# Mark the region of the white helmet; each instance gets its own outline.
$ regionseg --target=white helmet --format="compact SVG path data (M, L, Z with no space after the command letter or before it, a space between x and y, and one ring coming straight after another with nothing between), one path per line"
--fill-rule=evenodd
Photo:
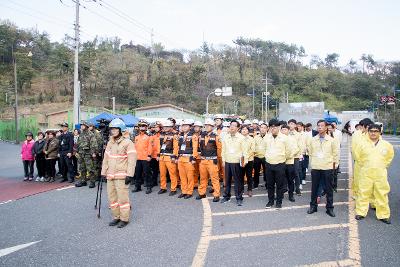
M259 122L257 119L253 119L252 124L258 124Z
M251 124L250 120L246 119L243 123L243 125L250 125Z
M235 120L239 123L239 126L243 124L242 120L240 119Z
M219 119L223 120L223 117L225 117L221 114L218 114L214 115L214 120Z
M203 127L203 123L199 121L195 121L194 123L194 127L195 126Z
M194 120L192 119L186 119L182 121L181 124L182 125L193 125L194 124Z
M215 125L215 121L211 119L206 119L204 125L210 125L214 127Z
M260 125L265 124L264 121L261 120L257 123Z
M165 127L173 127L173 122L170 120L166 120L162 122L162 126Z
M230 122L226 121L225 120L222 124L223 127L229 127L230 126Z

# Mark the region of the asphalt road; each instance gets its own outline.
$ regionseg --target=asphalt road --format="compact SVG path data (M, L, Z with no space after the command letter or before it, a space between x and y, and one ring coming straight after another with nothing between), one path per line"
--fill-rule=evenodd
M108 208L103 204L101 218L97 219L94 207L96 191L86 187L82 188L64 187L25 197L21 199L0 203L0 266L167 266L299 266L303 265L338 266L400 266L400 208L399 153L400 138L384 137L395 145L396 155L388 174L391 186L390 200L392 215L392 225L386 225L376 220L372 209L366 219L360 222L354 220L351 200L348 189L349 160L346 140L342 145L341 166L342 172L339 177L339 190L334 197L336 218L331 218L325 214L324 204L320 204L317 214L307 215L306 211L310 200L310 182L305 186L303 196L296 196L296 203L291 203L285 198L282 210L265 210L266 199L264 187L254 191L255 196L251 198L246 197L242 207L237 207L234 201L224 204L211 202L212 197L198 201L194 199L183 200L163 195L138 193L131 195L133 210L131 223L123 230L107 226L111 218ZM0 142L0 157L0 179L12 179L17 183L21 183L22 165L19 160L19 147ZM106 194L102 195L106 205Z

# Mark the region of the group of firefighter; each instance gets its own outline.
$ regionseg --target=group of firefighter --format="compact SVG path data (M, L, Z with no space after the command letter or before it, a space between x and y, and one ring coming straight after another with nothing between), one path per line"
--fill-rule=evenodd
M134 184L132 192L142 191L142 184L146 189L146 194L152 193L152 188L158 185L158 175L160 183L158 194L168 193L167 182L170 181L169 196L177 195L181 199L191 199L197 187L197 201L205 198L210 180L211 187L208 192L213 195L212 201L224 203L231 201L232 181L237 205L242 207L245 181L247 181L247 196L252 197L252 191L258 188L260 172L262 170L268 195L267 208L281 208L284 195L287 191L289 201L295 202L294 194L301 195L301 188L305 181L306 171L310 163L312 185L310 207L306 213L311 214L317 211L321 190L326 194L326 212L330 217L335 217L333 210L333 193L336 189L340 154L341 132L336 129L336 124L329 124L323 120L318 121L316 131L293 119L286 122L273 119L268 122L234 120L227 122L218 116L213 119L208 119L203 123L189 119L183 120L178 125L173 118L150 124L144 120L139 121L134 137L129 137L125 124L121 119L114 119L110 124L110 138L105 150L101 173L102 179L107 179L107 188L109 203L113 218L109 225L121 228L128 224L130 215L129 184ZM393 149L380 136L375 130L377 126L371 122L355 132L352 150L356 161L355 174L356 219L365 218L371 201L376 208L378 219L390 224L388 210L387 185L380 181L387 179L385 171L393 157ZM221 198L221 181L224 189ZM373 174L365 174L366 168ZM375 193L385 186L385 190ZM371 134L378 138L371 138ZM369 179L362 179L366 175Z

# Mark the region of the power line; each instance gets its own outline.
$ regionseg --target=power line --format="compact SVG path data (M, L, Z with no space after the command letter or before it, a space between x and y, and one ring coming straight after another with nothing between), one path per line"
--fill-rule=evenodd
M154 30L153 28L148 26L133 18L131 16L124 12L114 7L110 4L106 2L103 0L92 0L90 1L96 2L102 7L107 9L111 12L124 19L148 33L153 37L154 35L155 34L171 44L177 45L178 44L174 41L173 41L159 33L155 31Z
M131 33L137 37L138 37L146 42L148 41L148 39L137 33L133 32L130 30L118 24L106 17L88 8L84 5L80 3L79 4L80 6L89 12L103 19L116 26L121 30L121 29L123 30ZM77 3L75 0L71 0L72 2Z
M36 19L41 20L46 20L48 22L60 25L65 27L67 24L64 24L58 21L54 20L50 18L42 17L37 16L31 13L27 12L26 11L17 9L13 7L8 6L3 3L0 3L2 6L12 10L23 14ZM68 25L71 26L69 23Z
M31 7L25 6L21 4L15 2L11 0L8 0L8 3L10 3L14 5L19 7L20 8L25 8L36 13L38 13L46 17L47 17L47 19L57 23L60 25L63 24L71 26L70 22L63 20L60 19L56 17L52 16L37 9L35 9Z

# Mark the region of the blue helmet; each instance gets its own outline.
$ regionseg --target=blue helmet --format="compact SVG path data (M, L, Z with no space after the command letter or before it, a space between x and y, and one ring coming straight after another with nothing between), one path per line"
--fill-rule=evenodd
M123 133L126 129L126 125L125 124L121 119L117 118L115 119L114 119L110 122L109 127L110 128L119 128Z

